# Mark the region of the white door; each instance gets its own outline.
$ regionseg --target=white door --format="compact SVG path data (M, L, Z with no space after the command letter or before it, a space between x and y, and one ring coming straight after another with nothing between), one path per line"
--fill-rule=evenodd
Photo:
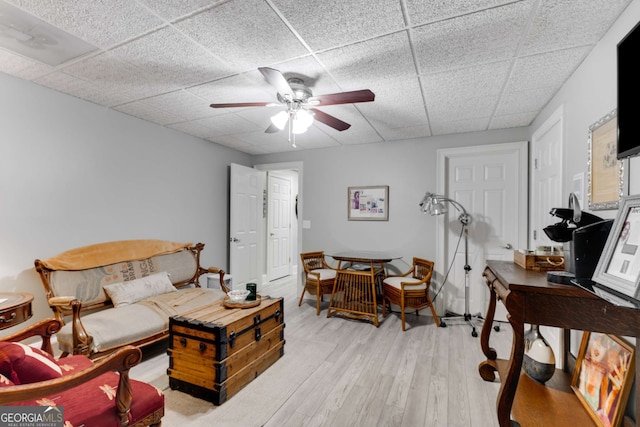
M471 269L468 276L469 312L465 312L465 276L466 254L464 237L461 233L461 224L458 218L459 213L452 205L448 205L449 213L438 217L437 237L438 253L436 261L443 276L453 261L445 289L445 306L448 311L459 314L484 314L488 305L489 290L485 284L482 275L487 259L502 260L513 260L513 249L526 247L527 237L527 142L511 143L438 150L438 192L460 203L473 218L468 230L468 262ZM506 314L502 311L496 311L496 320L504 320Z
M563 182L563 110L561 106L532 134L531 179L531 209L530 250L541 245L546 246L550 245L557 246L563 244L549 239L544 232L543 228L561 220L548 214L553 207L568 207L568 199L562 200ZM553 349L556 355L562 354L561 329L542 326L541 331ZM562 358L556 357L557 366L562 368Z
M286 276L290 274L291 216L291 183L289 179L269 174L267 179L268 183L268 194L267 194L269 206L268 213L268 227L267 270L268 280L271 281Z
M568 200L562 201L562 178L563 172L562 168L563 156L562 131L562 111L558 110L533 134L532 143L532 157L531 161L532 173L531 198L531 230L530 235L531 249L541 245L561 245L561 243L551 241L542 230L547 226L560 220L549 214L551 208L568 207Z
M233 288L242 289L246 283L251 282L260 284L259 278L260 266L259 250L260 238L263 229L263 184L265 177L265 172L235 164L231 164L230 189L230 233L229 244L230 272L233 277Z

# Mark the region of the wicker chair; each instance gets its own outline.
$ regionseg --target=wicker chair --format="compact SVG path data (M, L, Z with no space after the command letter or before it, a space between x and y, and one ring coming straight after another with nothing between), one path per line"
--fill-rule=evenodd
M302 303L306 291L316 296L316 314L319 315L320 311L320 304L324 295L331 295L333 290L336 274L336 270L330 266L325 262L324 255L322 251L302 253L300 255L305 272L305 285L299 303L299 307Z
M383 281L383 316L386 316L386 303L393 304L400 306L402 325L402 330L406 331L405 322L405 309L408 308L416 309L416 316L419 310L426 307L430 308L436 324L439 328L440 323L430 296L430 284L433 272L434 263L431 261L414 257L412 269L401 275L387 276Z

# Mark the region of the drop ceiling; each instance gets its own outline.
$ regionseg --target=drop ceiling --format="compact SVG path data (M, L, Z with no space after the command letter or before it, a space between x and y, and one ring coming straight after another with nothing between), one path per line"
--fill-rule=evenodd
M10 0L6 2L96 47L94 51L53 67L0 47L0 71L58 91L249 154L261 154L346 145L384 142L466 132L528 126L632 0L447 0L241 0L219 1L191 0L76 0L72 1ZM276 102L276 93L256 68L265 66L279 70L287 77L300 77L317 95L370 88L376 95L375 102L321 107L324 111L352 125L342 133L317 122L308 131L296 137L297 148L292 148L286 132L264 133L278 107L211 109L208 104L237 102Z

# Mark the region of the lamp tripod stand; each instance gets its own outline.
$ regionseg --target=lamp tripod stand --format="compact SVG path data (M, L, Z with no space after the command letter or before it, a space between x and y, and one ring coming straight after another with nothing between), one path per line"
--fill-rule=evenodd
M459 202L441 195L434 194L428 192L420 203L421 211L432 215L439 215L449 212L443 203L451 203L460 213L458 219L462 226L462 235L464 235L464 249L465 253L464 276L465 274L464 285L465 311L463 315L454 314L450 315L448 312L441 318L440 327L447 327L446 321L462 319L471 326L472 330L471 334L474 338L478 336L474 322L474 318L482 322L482 318L479 314L473 315L470 312L470 301L469 297L470 279L470 272L472 269L469 263L468 234L468 227L472 219L466 210ZM442 286L446 283L446 276Z

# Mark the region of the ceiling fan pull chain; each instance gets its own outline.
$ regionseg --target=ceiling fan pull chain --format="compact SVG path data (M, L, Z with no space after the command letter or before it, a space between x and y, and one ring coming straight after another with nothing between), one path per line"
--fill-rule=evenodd
M295 139L295 133L294 135L292 131L293 125L293 121L295 116L295 112L294 111L290 111L289 113L289 117L288 126L289 137L288 141L291 143L293 148L296 148ZM293 141L292 138L292 133L293 135Z

